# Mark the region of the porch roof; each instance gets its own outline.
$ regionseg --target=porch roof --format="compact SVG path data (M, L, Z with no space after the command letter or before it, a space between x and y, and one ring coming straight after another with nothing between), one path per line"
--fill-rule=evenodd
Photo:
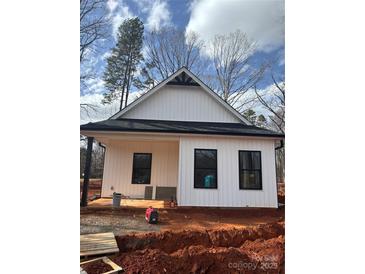
M97 131L130 132L148 132L171 133L194 134L219 135L248 136L273 137L284 138L284 134L282 134L269 130L253 126L246 125L242 123L227 123L205 122L176 121L158 120L132 119L124 119L120 118L115 120L111 119L92 123L85 124L80 126L80 131Z

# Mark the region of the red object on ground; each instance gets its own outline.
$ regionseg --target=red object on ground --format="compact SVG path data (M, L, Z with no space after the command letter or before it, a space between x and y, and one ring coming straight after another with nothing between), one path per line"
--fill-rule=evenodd
M150 206L150 207L146 209L146 211L145 218L148 223L156 224L158 221L158 215L157 210Z

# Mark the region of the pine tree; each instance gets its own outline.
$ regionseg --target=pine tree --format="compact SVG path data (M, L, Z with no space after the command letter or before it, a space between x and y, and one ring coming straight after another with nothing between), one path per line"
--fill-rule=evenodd
M248 109L243 113L247 120L248 120L253 124L255 124L256 120L256 113L255 111L251 109Z
M256 126L264 128L267 128L267 121L264 115L263 114L257 115L255 111L252 109L247 109L243 114L249 122Z
M118 33L117 44L112 50L112 54L107 60L107 66L104 75L105 87L109 92L104 94L103 104L109 104L116 100L120 99L120 109L123 109L123 101L124 103L124 107L127 106L129 93L132 85L135 80L135 72L136 74L138 64L143 60L142 50L143 40L143 33L144 29L143 22L138 17L126 20L119 26Z
M260 127L265 128L267 127L267 121L264 115L260 114L256 119L256 125Z
M140 76L135 78L133 82L133 84L137 89L144 90L154 87L155 83L155 82L152 77L150 72L148 70L147 65L140 70Z

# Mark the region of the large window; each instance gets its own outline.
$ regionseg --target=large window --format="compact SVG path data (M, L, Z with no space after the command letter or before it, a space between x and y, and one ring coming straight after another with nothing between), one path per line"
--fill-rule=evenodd
M194 164L194 188L208 188L217 189L217 150L213 149L195 149Z
M239 188L243 189L262 190L262 183L261 160L261 151L239 151Z
M152 154L150 153L134 153L133 162L132 184L150 184L151 170Z

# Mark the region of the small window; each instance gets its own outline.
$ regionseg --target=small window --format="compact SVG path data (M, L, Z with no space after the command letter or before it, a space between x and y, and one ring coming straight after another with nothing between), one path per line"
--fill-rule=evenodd
M217 189L217 150L213 149L195 149L194 172L194 188L204 188Z
M261 151L239 151L239 189L243 189L262 190L262 182L261 161Z
M152 154L150 153L134 153L133 162L132 184L150 184L151 170Z

